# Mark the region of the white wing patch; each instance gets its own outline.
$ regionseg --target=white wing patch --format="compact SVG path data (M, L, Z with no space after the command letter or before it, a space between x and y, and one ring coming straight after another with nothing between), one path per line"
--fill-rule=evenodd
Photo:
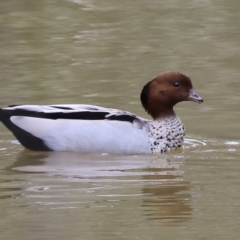
M35 136L40 138L41 136L51 129L55 127L56 123L56 120L47 119L30 117L16 116L12 116L10 119L12 122L20 128L30 133Z

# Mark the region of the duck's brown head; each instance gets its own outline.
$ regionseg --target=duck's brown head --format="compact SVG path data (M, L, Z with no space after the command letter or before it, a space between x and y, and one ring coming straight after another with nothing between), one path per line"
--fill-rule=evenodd
M166 71L157 76L156 78L149 82L144 86L140 96L142 104L145 110L155 119L164 117L174 115L173 106L179 102L184 101L193 101L198 103L202 103L203 99L194 91L192 86L191 79L185 75L178 72Z

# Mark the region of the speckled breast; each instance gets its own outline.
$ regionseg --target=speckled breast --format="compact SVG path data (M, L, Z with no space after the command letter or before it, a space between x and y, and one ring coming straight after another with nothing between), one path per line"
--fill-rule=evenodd
M182 144L184 139L185 133L185 129L181 121L178 117L174 116L155 121L153 121L149 123L149 128L148 133L151 150L154 153L166 152L167 151L181 147Z

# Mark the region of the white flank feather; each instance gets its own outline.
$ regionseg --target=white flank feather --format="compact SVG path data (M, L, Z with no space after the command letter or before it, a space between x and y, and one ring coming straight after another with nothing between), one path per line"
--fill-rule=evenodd
M21 117L15 116L10 118L14 124L35 136L42 139L49 148L55 151L69 151L92 152L103 152L124 154L145 153L149 153L151 152L146 129L137 127L133 124L129 122L118 121L98 120L89 121L87 120L75 120L61 119L55 120L30 117Z

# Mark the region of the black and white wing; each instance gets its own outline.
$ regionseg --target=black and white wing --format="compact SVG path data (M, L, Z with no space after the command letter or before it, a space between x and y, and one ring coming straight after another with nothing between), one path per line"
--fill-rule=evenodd
M11 116L24 116L41 118L54 119L72 119L77 120L75 119L82 120L112 120L133 122L135 120L144 122L148 120L139 117L129 112L116 109L106 108L93 105L76 104L70 105L72 104L58 104L56 105L45 105L41 106L37 105L12 105L6 108L1 109L7 113ZM1 113L0 115L0 121L1 119Z

